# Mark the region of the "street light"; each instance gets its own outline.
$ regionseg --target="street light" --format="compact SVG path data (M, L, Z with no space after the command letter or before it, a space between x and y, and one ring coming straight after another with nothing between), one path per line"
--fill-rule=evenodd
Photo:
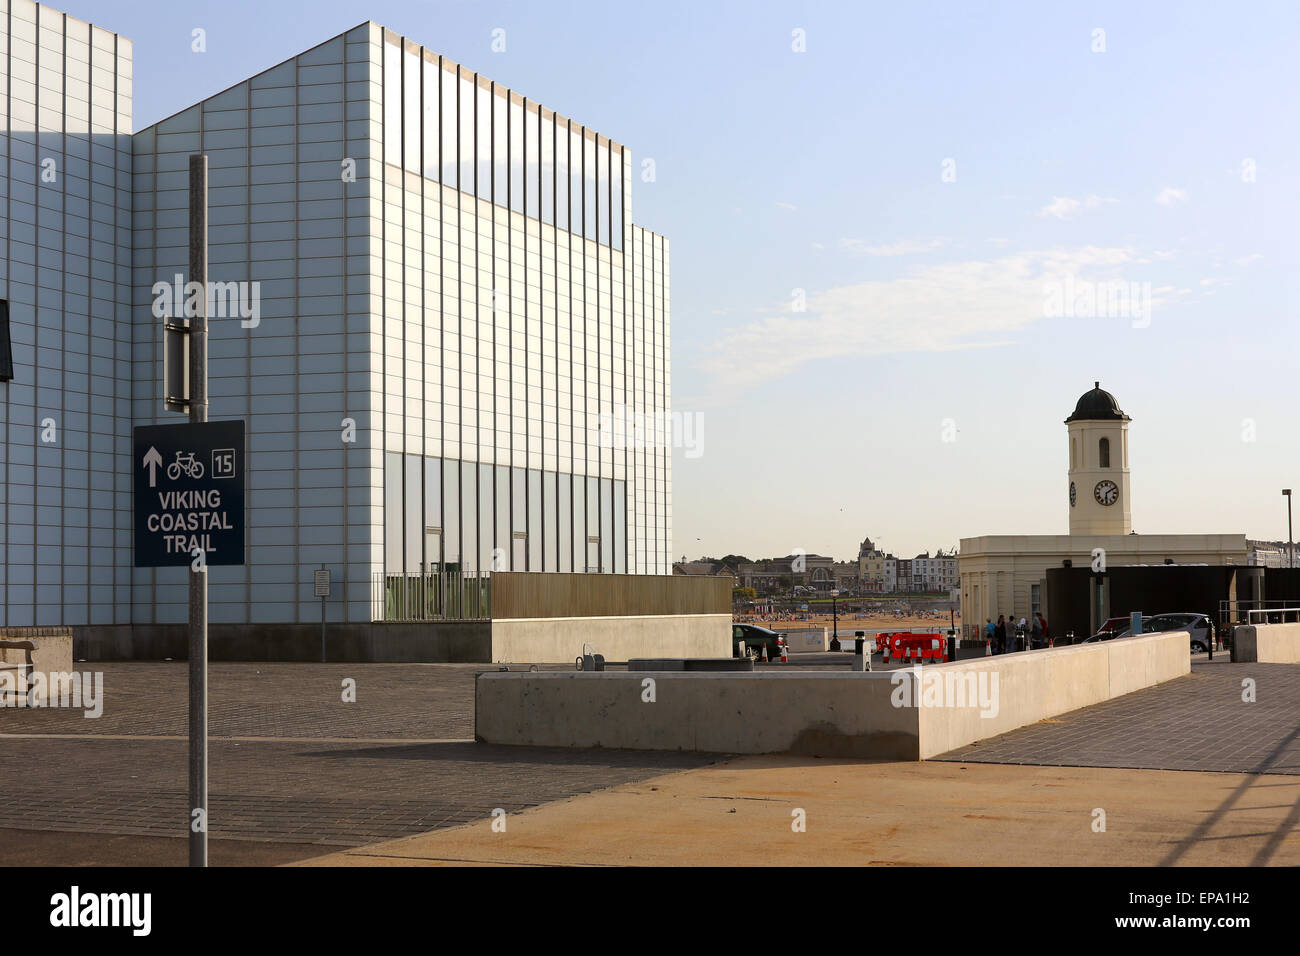
M1294 568L1294 554L1292 528L1292 520L1291 505L1292 489L1282 489L1282 494L1286 497L1287 501L1288 515L1288 568Z
M839 651L840 649L837 632L837 599L839 592L838 588L833 588L829 591L832 597L833 615L832 639L830 645L832 651Z

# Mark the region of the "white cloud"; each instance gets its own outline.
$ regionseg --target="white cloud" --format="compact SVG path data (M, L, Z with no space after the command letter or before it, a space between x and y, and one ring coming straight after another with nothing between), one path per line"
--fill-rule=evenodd
M1186 190L1172 187L1166 187L1159 192L1155 198L1156 203L1166 206L1172 206L1187 200L1188 195Z
M842 249L852 254L879 257L892 257L930 252L947 244L951 240L942 237L925 240L903 240L881 245L869 245L865 240L849 238L841 239L839 244Z
M791 211L797 211L798 207L795 205L790 203L779 201L775 201L773 204L779 208Z
M1112 197L1103 197L1095 195L1090 195L1081 200L1068 197L1053 196L1052 202L1038 210L1041 217L1052 217L1063 220L1070 218L1082 209L1095 209L1104 204L1115 203L1120 200Z
M794 313L788 304L747 325L730 329L705 349L699 366L712 377L719 393L790 374L807 362L835 357L866 357L914 351L946 351L1002 344L1015 340L1015 334L1045 317L1045 286L1073 275L1076 281L1150 280L1145 268L1137 265L1139 254L1129 247L1090 247L1022 252L991 259L918 266L897 278L863 282L809 294L806 312Z

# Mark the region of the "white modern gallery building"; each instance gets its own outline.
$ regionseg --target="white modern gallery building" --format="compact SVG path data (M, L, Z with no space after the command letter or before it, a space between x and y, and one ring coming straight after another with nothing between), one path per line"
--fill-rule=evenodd
M328 621L358 624L393 618L388 582L403 575L515 571L664 576L671 572L671 443L611 434L611 421L665 421L670 410L668 242L631 222L632 156L622 145L374 23L365 23L143 130L132 132L132 83L160 81L135 71L131 41L26 0L0 0L3 135L0 220L0 482L5 518L0 545L0 626L66 626L98 640L121 641L187 620L187 570L132 568L131 428L185 420L163 409L159 292L188 273L188 161L197 152L209 158L209 280L238 291L238 301L208 320L209 419L247 421L246 565L208 569L213 629L319 626L323 604L313 590L313 571L332 571Z

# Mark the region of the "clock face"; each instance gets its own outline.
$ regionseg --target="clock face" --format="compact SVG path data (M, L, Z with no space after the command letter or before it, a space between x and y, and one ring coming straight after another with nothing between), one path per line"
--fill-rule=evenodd
M1094 496L1097 502L1105 507L1114 504L1118 499L1119 490L1116 484L1110 480L1103 480L1098 482L1094 490Z
M1072 508L1076 505L1077 495L1076 484L1072 481L1069 487L1069 501Z

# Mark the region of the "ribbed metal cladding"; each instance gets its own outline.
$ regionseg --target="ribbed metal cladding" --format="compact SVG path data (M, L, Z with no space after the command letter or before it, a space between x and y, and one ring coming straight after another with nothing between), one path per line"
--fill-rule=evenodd
M501 572L492 575L492 619L708 614L730 614L733 580L730 576L692 577L661 575L613 575Z

